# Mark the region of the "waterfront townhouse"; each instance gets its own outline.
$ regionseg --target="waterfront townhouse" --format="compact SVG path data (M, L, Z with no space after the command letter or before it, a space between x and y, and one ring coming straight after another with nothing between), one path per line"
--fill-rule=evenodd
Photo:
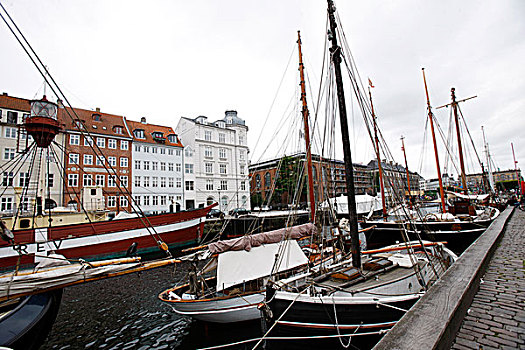
M0 178L0 215L11 215L18 211L20 215L33 213L36 205L39 210L53 208L63 203L61 179L62 173L63 152L59 145L63 144L63 135L59 133L51 147L45 149L34 147L32 138L27 135L23 126L25 118L29 116L31 107L30 100L10 96L4 92L0 97L0 167L1 171Z
M146 118L142 118L140 122L126 120L127 126L133 138L132 155L133 178L131 187L135 203L147 214L153 214L186 209L183 196L183 145L171 127L150 124L146 123Z
M65 152L64 167L64 198L68 206L78 209L81 202L86 210L97 210L106 209L117 212L130 210L131 170L131 144L132 138L125 124L125 117L101 112L99 108L93 111L76 108L72 109L61 106L59 110L59 120L63 121L65 137L63 147Z
M250 208L250 199L248 169L248 157L249 149L247 145L247 136L248 128L243 120L239 118L236 111L231 110L225 112L225 118L209 123L207 117L201 116L194 119L182 117L175 130L185 147L184 162L185 199L187 208L193 204L198 207L204 206L215 202L219 202L219 209L224 212L228 211L234 208Z

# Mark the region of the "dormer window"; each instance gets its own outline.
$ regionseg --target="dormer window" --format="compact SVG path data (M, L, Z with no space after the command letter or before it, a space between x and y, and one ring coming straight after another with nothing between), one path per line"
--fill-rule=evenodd
M217 121L216 124L217 127L221 128L225 128L226 125L224 121Z
M81 130L84 129L84 125L83 121L79 120L76 120L75 122L75 126L79 129Z
M162 132L161 132L156 131L151 134L154 141L160 142L163 143L165 142L165 140L164 136Z
M99 114L93 114L92 117L93 120L96 121L101 121L101 115Z
M177 136L175 134L171 134L169 135L168 136L168 141L171 143L177 143Z
M135 137L141 139L145 139L145 137L144 130L140 129L137 129L133 131Z
M118 134L122 135L123 133L123 127L121 126L115 126L114 125L113 130L116 134Z

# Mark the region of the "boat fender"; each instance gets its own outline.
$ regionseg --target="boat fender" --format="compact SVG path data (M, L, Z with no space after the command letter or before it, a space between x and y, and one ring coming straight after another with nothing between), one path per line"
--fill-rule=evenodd
M138 244L137 242L133 242L127 250L126 253L126 257L131 257L136 255Z
M271 310L268 305L264 302L260 302L257 307L260 311L266 322L270 322L273 318L273 314Z

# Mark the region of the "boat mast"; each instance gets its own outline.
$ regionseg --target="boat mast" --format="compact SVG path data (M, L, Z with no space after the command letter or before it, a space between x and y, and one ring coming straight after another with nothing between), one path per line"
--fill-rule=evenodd
M304 130L306 146L307 169L308 179L308 194L310 206L310 220L313 224L315 221L315 201L313 180L312 171L312 160L310 139L309 122L308 124L309 113L307 105L305 84L304 73L304 67L302 59L301 40L300 31L298 31L298 42L299 61L300 81L301 91L302 109L302 113L304 124Z
M337 90L338 105L341 129L345 168L346 174L346 188L348 199L349 222L351 238L352 263L354 267L361 268L361 261L357 218L353 172L350 144L344 92L340 63L341 63L341 49L338 45L336 31L337 26L334 15L335 11L335 7L332 0L328 0L328 10L330 25L329 39L332 44L330 50L334 67Z
M385 199L384 183L383 178L383 173L380 154L378 134L377 131L377 118L375 114L373 104L370 85L368 89L369 94L374 131L375 139L376 156L378 164L379 180L380 189L381 193L382 207L382 211L384 220L388 219L387 218L387 213Z
M512 150L514 163L518 186L517 187L517 194L520 194L521 190L521 186L519 172L518 173L517 163L514 150L513 144L511 141L511 146Z
M485 151L486 155L487 169L487 173L489 189L489 192L492 193L494 192L494 181L491 167L489 150L484 131L484 127L482 126L481 126L484 144Z
M457 105L455 93L455 89L454 86L451 90L452 103L451 103L454 115L456 127L457 139L458 143L459 161L460 159L461 176L464 194L468 195L468 189L467 185L465 169L462 144L460 130L459 119L457 109Z
M433 122L433 114L431 108L429 97L424 68L422 68L423 77L424 81L424 85L426 94L427 102L428 115L430 123L432 137L435 155L437 171L438 175L438 179L440 190L442 213L446 213L444 194L443 186L438 153L436 140Z
M409 202L411 206L412 204L411 190L410 181L410 175L409 173L407 159L405 149L404 141L404 137L402 136L401 135L402 146L402 150L404 155L405 165L407 180L408 189L409 197Z

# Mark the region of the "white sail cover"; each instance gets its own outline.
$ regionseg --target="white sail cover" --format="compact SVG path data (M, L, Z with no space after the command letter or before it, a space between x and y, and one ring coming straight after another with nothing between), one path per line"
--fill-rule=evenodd
M277 243L265 244L257 247L253 247L250 251L241 250L237 251L229 251L219 254L218 258L217 279L217 292L234 285L270 275L272 271L276 258L276 254L279 254L278 267L275 272L279 272L303 265L308 263L308 259L303 252L295 240L287 240Z
M467 199L472 200L482 201L486 200L489 196L489 194L473 194L467 195L460 193L455 192L451 192L447 191L447 194L463 199Z
M374 211L382 210L381 198L368 195L368 194L362 195L355 195L357 214L367 214ZM348 197L345 195L337 197L329 198L330 204L336 211L338 215L348 214ZM324 209L329 207L328 201L322 202L322 208Z

